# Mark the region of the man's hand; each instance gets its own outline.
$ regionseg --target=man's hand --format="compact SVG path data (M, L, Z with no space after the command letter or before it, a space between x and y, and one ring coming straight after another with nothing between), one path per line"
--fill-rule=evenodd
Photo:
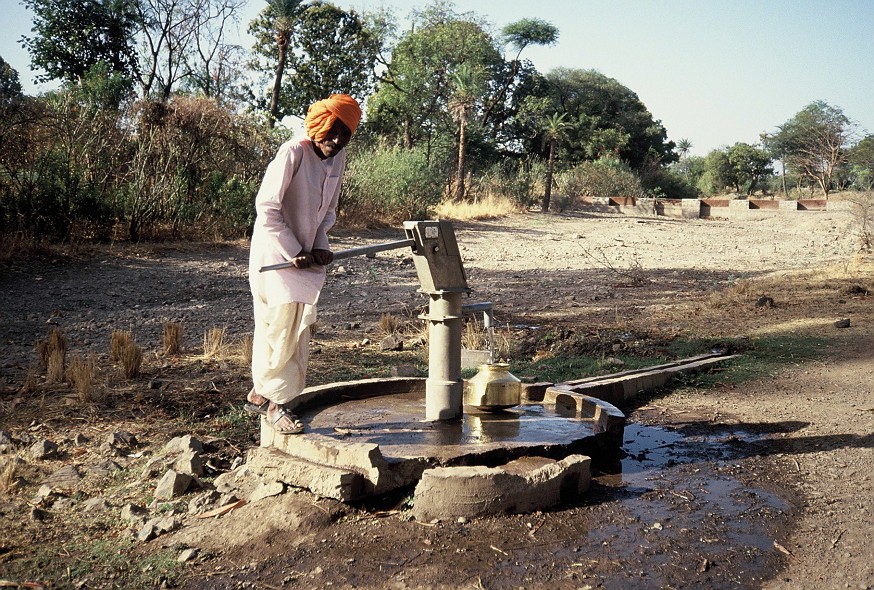
M302 250L299 254L290 260L294 267L300 269L305 269L310 267L314 262L314 258L313 254Z
M333 261L334 255L330 250L322 249L313 249L312 253L312 257L314 261L317 265L325 266L329 264Z

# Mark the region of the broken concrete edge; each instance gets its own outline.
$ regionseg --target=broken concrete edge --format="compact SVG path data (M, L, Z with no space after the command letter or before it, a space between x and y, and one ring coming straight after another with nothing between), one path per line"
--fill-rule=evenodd
M414 492L412 514L418 520L427 522L434 519L463 517L478 517L503 513L522 513L546 509L575 501L588 490L591 482L591 460L588 456L574 454L558 460L541 457L524 457L497 467L471 466L441 467L425 470Z
M254 473L264 479L271 479L283 482L295 487L307 489L318 496L349 502L358 500L367 495L368 483L363 474L355 470L320 464L295 457L291 457L279 449L259 447L248 450L247 466Z
M266 478L275 478L295 487L307 489L320 496L348 502L379 494L415 486L425 471L439 466L425 458L390 464L377 444L347 441L316 433L290 436L277 433L266 419L262 417L260 447L248 451L246 465L256 473ZM355 399L412 392L424 393L425 378L395 378L391 379L375 379L331 384L306 390L304 398L291 405L296 410L324 406L340 400ZM600 438L610 437L610 442L621 446L623 426L614 420L624 421L624 415L612 405L602 403L602 408L580 413L576 418L588 420L598 418L601 431ZM538 391L535 395L543 399L543 393L551 383L534 384ZM585 403L594 407L602 402L586 396L577 396ZM479 458L485 465L493 460L488 454Z
M579 393L569 386L564 384L560 384L547 389L543 401L545 405L554 405L557 413L564 416L590 420L594 421L593 430L596 434L600 432L617 431L621 432L624 428L626 417L624 413L612 404L601 399L587 395Z
M309 433L304 435L283 435L275 431L265 418L261 419L261 448L271 448L282 452L285 460L302 461L308 464L329 469L336 469L345 473L358 473L362 481L343 489L341 493L323 494L327 497L344 500L353 499L358 496L378 494L411 485L417 480L421 472L427 465L422 462L408 462L405 469L391 467L377 444L347 441L323 435ZM300 487L308 487L306 477L299 477L292 481L286 482L295 485L304 482ZM258 455L250 449L248 457L249 460ZM302 469L309 475L316 473L310 469Z

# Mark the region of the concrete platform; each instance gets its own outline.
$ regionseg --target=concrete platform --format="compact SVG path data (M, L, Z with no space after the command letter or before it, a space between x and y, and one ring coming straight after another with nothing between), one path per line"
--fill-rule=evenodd
M613 461L622 447L626 416L610 402L623 403L646 391L665 386L677 374L704 370L734 357L713 353L652 367L555 384L543 383L523 385L522 405L501 412L487 413L467 406L462 419L450 422L425 422L425 378L375 379L333 384L308 389L287 407L301 416L308 428L303 435L281 435L261 419L261 447L250 451L247 466L256 473L325 496L348 502L398 490L415 489L413 515L424 519L546 509L579 496L589 488L591 461Z
M421 493L420 510L423 515L445 514L472 509L472 503L455 501L449 513L437 499L448 500L446 485L460 491L456 477L472 478L466 487L475 486L478 510L505 510L533 505L543 509L566 497L572 488L574 495L588 489L590 454L603 454L608 447L617 452L621 443L625 417L618 409L600 400L577 395L580 406L569 412L565 405L534 403L491 414L466 406L463 419L451 422L425 422L425 379L387 379L340 383L308 391L293 408L308 425L303 435L280 435L262 418L261 448L250 451L248 466L255 471L324 496L349 501L415 486L426 476L428 483ZM462 471L445 470L465 467Z

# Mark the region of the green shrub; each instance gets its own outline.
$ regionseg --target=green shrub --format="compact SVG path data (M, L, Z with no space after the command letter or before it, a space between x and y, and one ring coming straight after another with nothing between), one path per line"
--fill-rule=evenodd
M233 175L229 177L222 171L214 171L209 175L204 188L204 201L208 204L209 222L216 236L227 238L239 238L250 234L255 218L254 198L259 188L259 181L255 179L247 180L238 175Z
M425 155L422 151L398 148L366 147L349 156L340 201L340 213L346 221L354 224L397 223L407 220L427 219L440 201L443 182L441 175L428 165Z
M647 190L652 196L676 199L682 199L697 198L699 193L696 187L691 184L688 179L675 171L670 169L659 168L650 172L647 176Z
M527 208L539 203L543 185L546 175L546 163L540 159L532 157L522 160L507 159L495 164L476 181L471 186L471 191L476 195L502 197Z
M647 196L638 176L623 162L614 158L602 158L593 162L587 161L579 164L573 168L558 174L556 182L559 190L573 200L578 200L583 197L634 197L639 198Z

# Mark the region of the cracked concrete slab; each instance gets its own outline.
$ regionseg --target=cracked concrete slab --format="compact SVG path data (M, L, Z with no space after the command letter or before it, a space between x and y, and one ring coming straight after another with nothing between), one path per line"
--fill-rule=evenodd
M412 513L417 520L426 521L463 516L472 517L503 513L521 513L545 509L577 500L588 490L591 480L590 468L591 458L580 455L571 455L559 461L542 457L524 457L496 467L473 466L455 467L444 467L425 470L415 490Z

